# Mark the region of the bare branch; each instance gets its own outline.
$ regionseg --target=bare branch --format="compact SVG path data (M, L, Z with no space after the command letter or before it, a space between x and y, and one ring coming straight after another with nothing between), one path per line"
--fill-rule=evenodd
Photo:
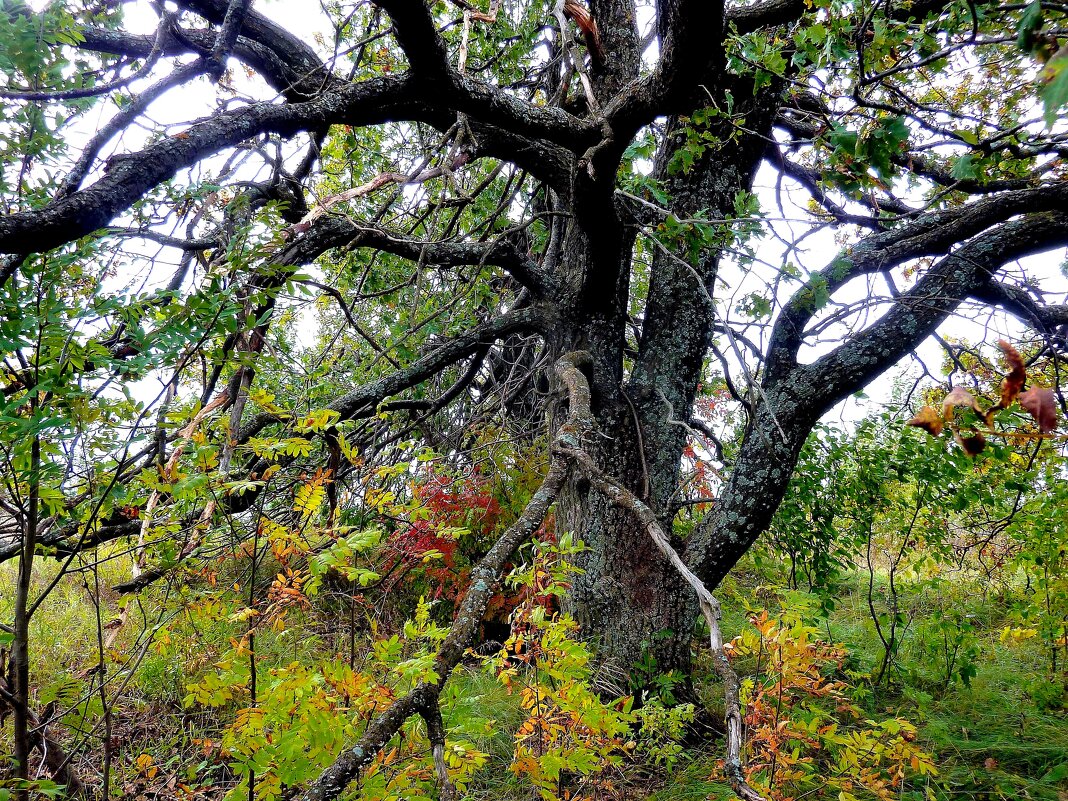
M1002 282L991 281L973 290L971 297L986 303L1002 307L1029 325L1045 333L1049 333L1053 328L1068 325L1068 304L1047 305L1023 288Z

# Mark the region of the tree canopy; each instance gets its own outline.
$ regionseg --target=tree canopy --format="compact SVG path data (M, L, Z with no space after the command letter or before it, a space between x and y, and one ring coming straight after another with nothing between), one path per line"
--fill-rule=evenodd
M395 688L278 782L306 801L341 797L412 717L422 718L443 798L456 793L442 715L450 676L496 615L526 608L501 582L531 540L552 541L560 562L533 560L533 597L554 596L599 666L600 692L648 687L657 675L692 676L694 631L704 619L727 692L728 778L740 796L753 799L740 759L742 711L712 592L769 529L803 574L827 577L840 552L823 547L841 522L821 530L810 502L836 482L818 475L784 507L801 527L771 527L807 440L827 412L911 356L937 382L930 342L944 349L948 367L989 390L934 398L915 422L937 436L945 426L968 453L1059 439L1061 364L1068 342L1063 256L1068 240L1068 8L1057 2L782 0L726 4L709 0L491 0L264 3L218 0L138 4L79 2L0 4L0 197L0 387L0 560L19 560L9 633L14 755L26 779L33 747L49 753L58 784L78 785L31 703L31 620L65 571L89 575L120 554L132 571L107 589L124 597L120 630L142 593L187 593L222 580L243 600L242 676L257 709L256 635L284 609L304 605L311 588L346 586L348 603L383 604L429 646ZM158 643L169 613L160 611L130 654ZM245 778L252 799L268 768L251 760ZM34 593L34 569L58 564L55 581ZM1006 368L976 344L1003 338ZM448 602L444 620L427 611L427 600ZM100 674L113 640L102 628Z

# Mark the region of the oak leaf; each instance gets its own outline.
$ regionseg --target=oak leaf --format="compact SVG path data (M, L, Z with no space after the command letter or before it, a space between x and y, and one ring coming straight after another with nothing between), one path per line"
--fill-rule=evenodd
M937 436L941 433L943 425L943 421L937 410L930 406L925 406L919 411L915 417L908 421L908 425L921 428L933 436Z
M1051 389L1039 386L1033 386L1018 396L1018 401L1021 407L1029 413L1036 421L1042 433L1049 433L1057 428L1057 411L1055 394Z
M1001 399L996 409L1007 409L1020 393L1026 380L1026 369L1022 358L1019 353L1011 344L1004 340L999 340L998 344L1003 352L1011 370L1006 376L1002 384L1001 393Z

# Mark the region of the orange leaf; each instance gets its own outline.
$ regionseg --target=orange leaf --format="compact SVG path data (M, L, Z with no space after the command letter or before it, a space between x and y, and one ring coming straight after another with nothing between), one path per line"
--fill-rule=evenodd
M1033 386L1018 396L1019 405L1028 412L1037 422L1042 433L1048 433L1057 428L1057 412L1055 394L1051 389L1038 386Z
M1001 399L997 408L1002 409L1008 408L1015 399L1022 389L1026 378L1026 371L1022 358L1018 352L1011 344L1004 340L999 340L998 344L1004 354L1011 369L1003 381L1001 392Z
M924 406L915 417L908 421L908 425L921 428L928 432L931 436L937 436L942 432L943 421L936 409L930 406Z

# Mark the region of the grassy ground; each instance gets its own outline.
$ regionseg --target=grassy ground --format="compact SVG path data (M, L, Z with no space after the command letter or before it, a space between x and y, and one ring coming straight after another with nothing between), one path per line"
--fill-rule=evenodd
M1064 672L1051 678L1049 652L1037 639L1001 641L1003 628L1017 623L1010 614L1010 599L986 591L982 583L959 577L932 585L939 596L932 600L931 586L904 592L902 602L908 620L897 657L887 678L878 687L870 682L864 706L872 716L901 716L917 724L921 743L936 756L940 776L931 788L936 797L975 799L1023 798L1068 801L1068 699ZM868 610L867 573L849 576L825 625L832 641L846 644L855 667L874 675L884 653ZM964 647L973 646L975 674L966 683L958 674L946 683L946 656L940 631L929 624L945 618L948 610L967 609L970 632ZM760 595L756 576L743 574L721 592L730 611L723 623L728 632L737 632L743 621L742 606ZM885 597L886 577L876 576L875 598Z

